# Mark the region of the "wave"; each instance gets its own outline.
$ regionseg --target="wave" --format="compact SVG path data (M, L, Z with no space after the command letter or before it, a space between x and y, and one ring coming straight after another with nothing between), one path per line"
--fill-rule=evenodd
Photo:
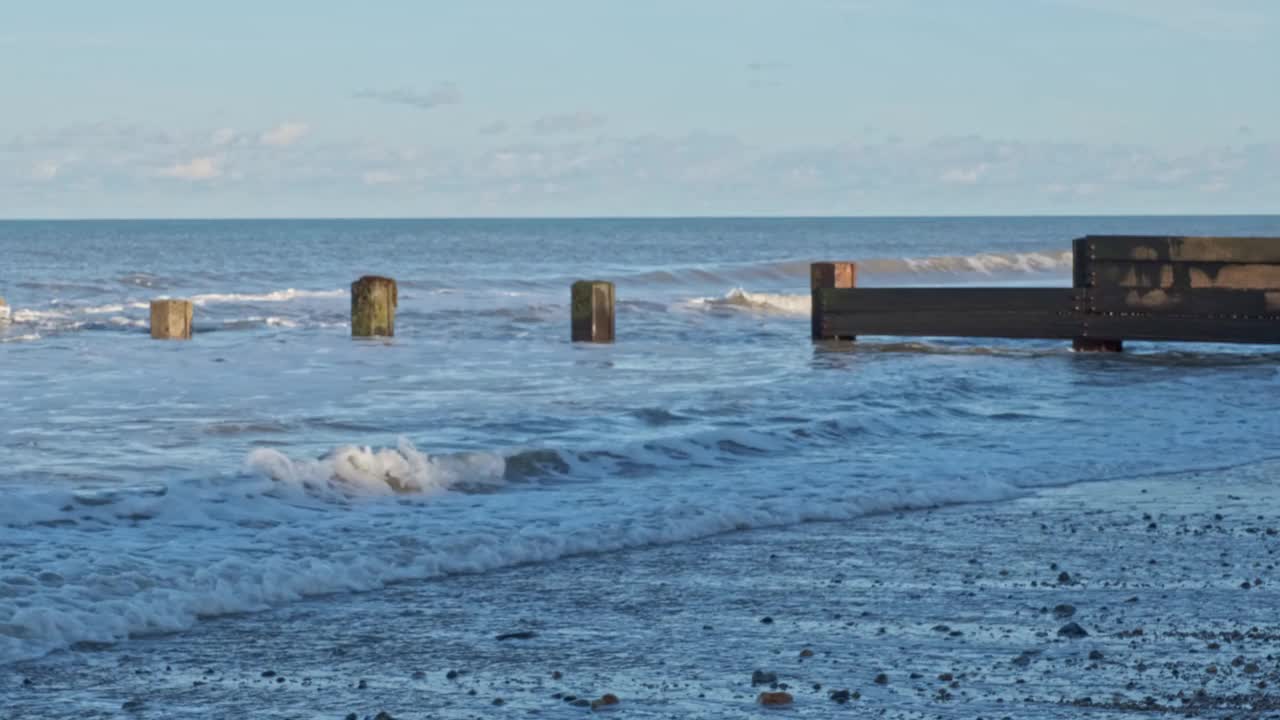
M984 253L970 255L851 259L856 261L860 278L898 280L904 277L926 280L934 276L974 277L979 278L1009 275L1021 275L1070 272L1073 260L1072 251ZM771 262L715 267L693 267L652 270L624 276L619 281L635 284L663 286L678 285L727 285L738 286L765 283L777 284L788 283L807 287L811 263L807 260L784 260Z
M698 309L748 311L769 314L791 316L809 316L811 312L811 294L801 294L753 293L741 288L735 288L721 297L707 297L697 298L687 301L686 305Z
M37 331L23 336L29 340L52 334L92 330L145 329L150 325L147 317L150 301L124 300L94 304L73 304L54 298L46 307L1 308L0 322ZM253 314L242 317L196 316L197 331L252 329L265 327L276 328L327 328L345 326L348 322L335 312L316 313L303 311L301 315L294 317L276 314ZM347 296L347 290L302 290L290 288L260 293L213 293L193 295L189 299L198 307L222 305L250 305L260 303L285 303L298 300L343 298Z
M257 449L250 453L247 463L252 470L286 485L329 496L407 494L428 495L453 490L463 491L497 487L504 483L506 464L502 455L481 452L431 456L418 451L407 439L402 438L396 448L372 449L368 447L342 446L321 459L296 461L273 449Z
M263 293L211 293L194 295L188 298L194 305L201 306L212 304L225 303L286 302L300 299L317 298L345 298L349 296L349 290L344 289L334 290L301 290L289 288Z
M776 426L768 431L733 428L679 429L692 419L648 408L637 417L650 427L675 429L669 437L575 450L546 448L426 453L404 439L388 449L344 444L319 457L295 457L273 449L256 448L244 458L245 471L171 482L147 490L69 490L47 485L7 486L0 522L12 552L0 580L0 666L85 642L113 642L151 633L185 630L205 617L262 610L316 595L373 590L397 583L554 560L568 556L684 542L736 530L851 519L877 513L1011 499L1033 492L1036 487L1095 479L1089 472L1031 474L990 465L976 472L955 471L936 461L930 474L873 463L867 467L788 462L789 449L839 448L842 456L860 435L900 436L905 430L887 416L870 426L829 418Z
M555 486L506 486L510 462L497 453L423 454L403 440L396 448L342 447L317 460L295 460L274 451L255 450L246 460L252 472L198 482L178 482L141 494L42 491L39 496L16 495L4 508L6 539L24 550L11 558L0 581L0 666L85 642L113 642L148 633L180 631L206 617L262 610L311 596L378 589L393 583L483 571L575 555L682 542L734 530L859 517L870 513L1012 497L1023 492L1010 484L977 479L971 483L905 485L879 482L785 492L752 467L712 489L682 481L682 472L642 486L626 479ZM520 463L564 463L563 455L522 456Z
M938 256L918 258L876 259L858 262L859 273L883 274L928 274L932 273L993 275L1005 273L1012 274L1063 272L1072 270L1073 256L1071 251L1058 252L986 253L964 256Z

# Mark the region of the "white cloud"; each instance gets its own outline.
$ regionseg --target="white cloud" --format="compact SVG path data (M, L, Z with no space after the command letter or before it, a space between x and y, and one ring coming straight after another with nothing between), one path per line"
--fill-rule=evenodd
M969 185L975 184L980 180L987 169L985 162L974 166L963 168L950 168L943 172L938 178L945 183Z
M1241 143L1233 133L1225 142L1178 148L1074 142L1031 142L976 136L946 137L927 142L875 140L830 144L754 144L727 134L618 136L594 131L572 133L569 129L598 123L588 112L588 121L570 114L558 134L536 135L505 143L455 144L429 138L404 144L372 138L263 147L259 131L224 131L215 126L180 133L130 125L91 124L47 129L0 141L0 204L20 197L31 208L59 214L91 213L97 207L176 208L175 201L202 203L191 211L209 214L299 213L502 214L909 214L1149 212L1255 212L1268 210L1280 194L1280 142ZM180 190L187 182L206 188L197 200ZM281 198L285 204L273 207L264 198ZM158 186L156 179L184 181Z
M220 128L212 133L211 140L214 145L219 147L229 145L237 140L237 133L232 128Z
M36 163L32 166L30 174L31 178L40 181L49 181L55 179L59 172L61 167L60 163L50 160L45 160Z
M309 131L309 126L303 123L295 122L286 122L262 133L259 139L260 143L267 146L282 147L292 145L304 137Z
M210 156L192 158L189 162L176 164L160 170L158 175L190 181L202 181L217 178L222 174L222 159Z
M364 172L361 177L363 184L371 186L393 184L401 181L401 177L396 173L385 170L373 170Z
M426 91L422 91L406 88L391 90L377 90L367 89L354 92L353 98L371 100L388 104L404 105L421 109L430 109L449 104L456 104L462 102L462 94L460 90L454 83L446 82Z
M602 115L586 111L579 111L570 113L546 115L535 120L531 127L536 133L543 134L566 133L578 132L600 127L606 123L607 119Z

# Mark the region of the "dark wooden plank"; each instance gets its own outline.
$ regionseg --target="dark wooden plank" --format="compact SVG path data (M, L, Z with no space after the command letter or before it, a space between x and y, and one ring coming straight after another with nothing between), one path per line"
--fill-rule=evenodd
M1195 318L1145 315L1092 315L1085 320L1082 337L1093 338L1111 338L1128 340L1280 344L1280 320L1268 319Z
M939 311L935 312L839 313L824 316L822 326L825 337L851 337L871 335L902 336L1020 338L1070 339L1081 334L1081 324L1075 315L1039 312Z
M1269 290L1280 289L1280 264L1197 262L1152 262L1096 260L1088 264L1084 272L1084 287L1160 288L1207 288Z
M815 291L815 309L823 313L889 313L907 310L914 312L1001 312L1010 313L1043 312L1051 313L1069 311L1076 305L1076 292L1071 288L1008 288L967 287L963 288L875 288L825 289Z
M1280 317L1280 291L1213 289L1181 289L1099 287L1089 289L1084 293L1086 310L1095 313L1114 313L1175 316L1222 317L1240 316L1247 317Z
M1189 237L1167 236L1109 236L1091 235L1081 239L1085 242L1076 245L1077 251L1084 250L1083 255L1092 260L1258 263L1280 263L1280 237Z

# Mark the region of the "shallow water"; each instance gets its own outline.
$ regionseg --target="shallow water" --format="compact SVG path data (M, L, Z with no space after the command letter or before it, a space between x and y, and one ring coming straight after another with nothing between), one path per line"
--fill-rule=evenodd
M1135 344L1124 356L1072 355L1062 343L867 339L852 347L814 346L808 341L807 264L812 259L858 259L861 284L1069 284L1071 238L1087 233L1280 234L1280 217L1218 218L1025 218L813 220L372 221L0 223L0 292L12 306L13 322L0 331L0 666L76 645L193 628L202 618L282 607L301 599L595 552L687 541L736 529L858 517L875 511L1019 497L1038 487L1257 462L1280 455L1280 433L1269 401L1280 385L1280 354L1266 348ZM602 348L568 344L568 283L586 276L618 281L618 344ZM349 337L347 283L372 271L401 281L396 339L354 343ZM154 343L146 335L146 302L163 294L195 300L197 338L191 343Z

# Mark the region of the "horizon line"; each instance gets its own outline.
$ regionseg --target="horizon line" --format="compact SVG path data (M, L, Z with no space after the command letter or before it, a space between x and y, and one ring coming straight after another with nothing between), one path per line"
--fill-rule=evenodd
M740 220L925 219L1058 218L1180 218L1203 217L1280 217L1280 211L1265 212L1134 213L1124 212L1076 213L1005 213L892 214L843 215L837 214L760 214L620 215L478 215L436 216L388 215L384 216L332 215L191 216L95 216L73 217L32 216L26 217L0 217L0 222L160 222L321 221L588 221L615 220Z

